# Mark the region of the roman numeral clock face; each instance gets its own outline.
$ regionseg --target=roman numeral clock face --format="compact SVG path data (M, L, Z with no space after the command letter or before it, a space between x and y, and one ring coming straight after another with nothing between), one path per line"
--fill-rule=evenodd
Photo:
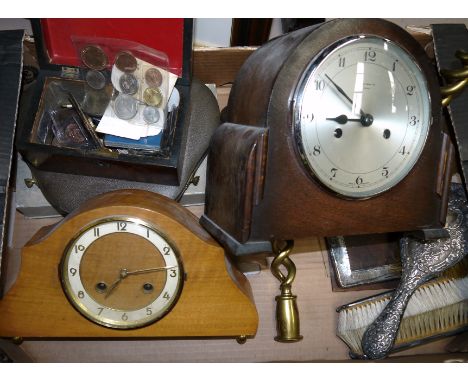
M294 129L298 148L307 170L313 178L334 193L347 198L366 198L382 193L399 183L411 170L420 156L427 138L431 121L430 100L427 84L421 70L409 54L399 46L385 39L369 36L361 36L342 41L329 48L310 64L296 90L296 109L294 113Z

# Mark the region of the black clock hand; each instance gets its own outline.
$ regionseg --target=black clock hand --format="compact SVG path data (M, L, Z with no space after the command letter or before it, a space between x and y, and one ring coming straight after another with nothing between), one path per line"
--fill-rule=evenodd
M362 114L360 118L348 118L346 115L342 114L337 117L333 118L326 118L326 120L331 120L336 122L340 124L345 124L348 122L360 122L363 127L367 127L372 125L373 121L373 119L372 115L368 114Z
M335 83L326 73L325 76L330 82L331 82L338 92L344 96L351 104L352 106L353 102L353 101L340 86Z
M326 73L325 76L329 81L336 89L341 95L343 95L350 104L353 105L353 101L340 86L333 81ZM362 119L362 116L370 116L372 120L374 120L373 119L371 115L366 113L361 109L360 110L360 114ZM366 126L364 123L363 126Z

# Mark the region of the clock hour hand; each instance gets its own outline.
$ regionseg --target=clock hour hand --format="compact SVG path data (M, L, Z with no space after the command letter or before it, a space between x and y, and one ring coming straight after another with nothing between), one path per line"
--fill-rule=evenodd
M112 283L109 287L109 288L105 296L105 298L109 297L109 296L112 292L120 283L123 279L127 277L128 273L127 269L121 269L119 272L119 276L117 280Z
M342 114L337 117L331 118L326 118L326 120L329 120L334 121L340 124L345 124L348 122L360 122L363 127L367 127L372 125L373 121L373 116L369 114L362 114L360 118L348 118L346 115Z

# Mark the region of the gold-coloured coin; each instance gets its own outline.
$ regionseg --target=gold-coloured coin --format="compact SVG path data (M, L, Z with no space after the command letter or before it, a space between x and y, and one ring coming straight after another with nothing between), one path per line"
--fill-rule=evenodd
M157 107L161 104L163 97L161 92L160 89L156 88L148 88L144 91L143 96L144 102L148 105Z
M81 50L80 55L84 65L91 69L99 71L104 69L107 65L108 60L106 54L99 46L95 45L88 45Z

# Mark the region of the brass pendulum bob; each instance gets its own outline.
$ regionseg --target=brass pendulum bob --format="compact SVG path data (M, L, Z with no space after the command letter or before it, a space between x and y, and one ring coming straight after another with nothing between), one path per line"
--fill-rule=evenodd
M277 304L276 309L277 335L274 339L279 342L296 342L302 340L303 336L300 333L299 314L296 301L297 297L291 293L291 288L296 272L296 268L289 255L294 245L293 240L287 240L282 248L279 247L277 241L272 241L272 248L275 256L270 267L273 275L281 282L280 286L281 294L275 297ZM282 266L288 271L286 275L281 272L280 266Z

